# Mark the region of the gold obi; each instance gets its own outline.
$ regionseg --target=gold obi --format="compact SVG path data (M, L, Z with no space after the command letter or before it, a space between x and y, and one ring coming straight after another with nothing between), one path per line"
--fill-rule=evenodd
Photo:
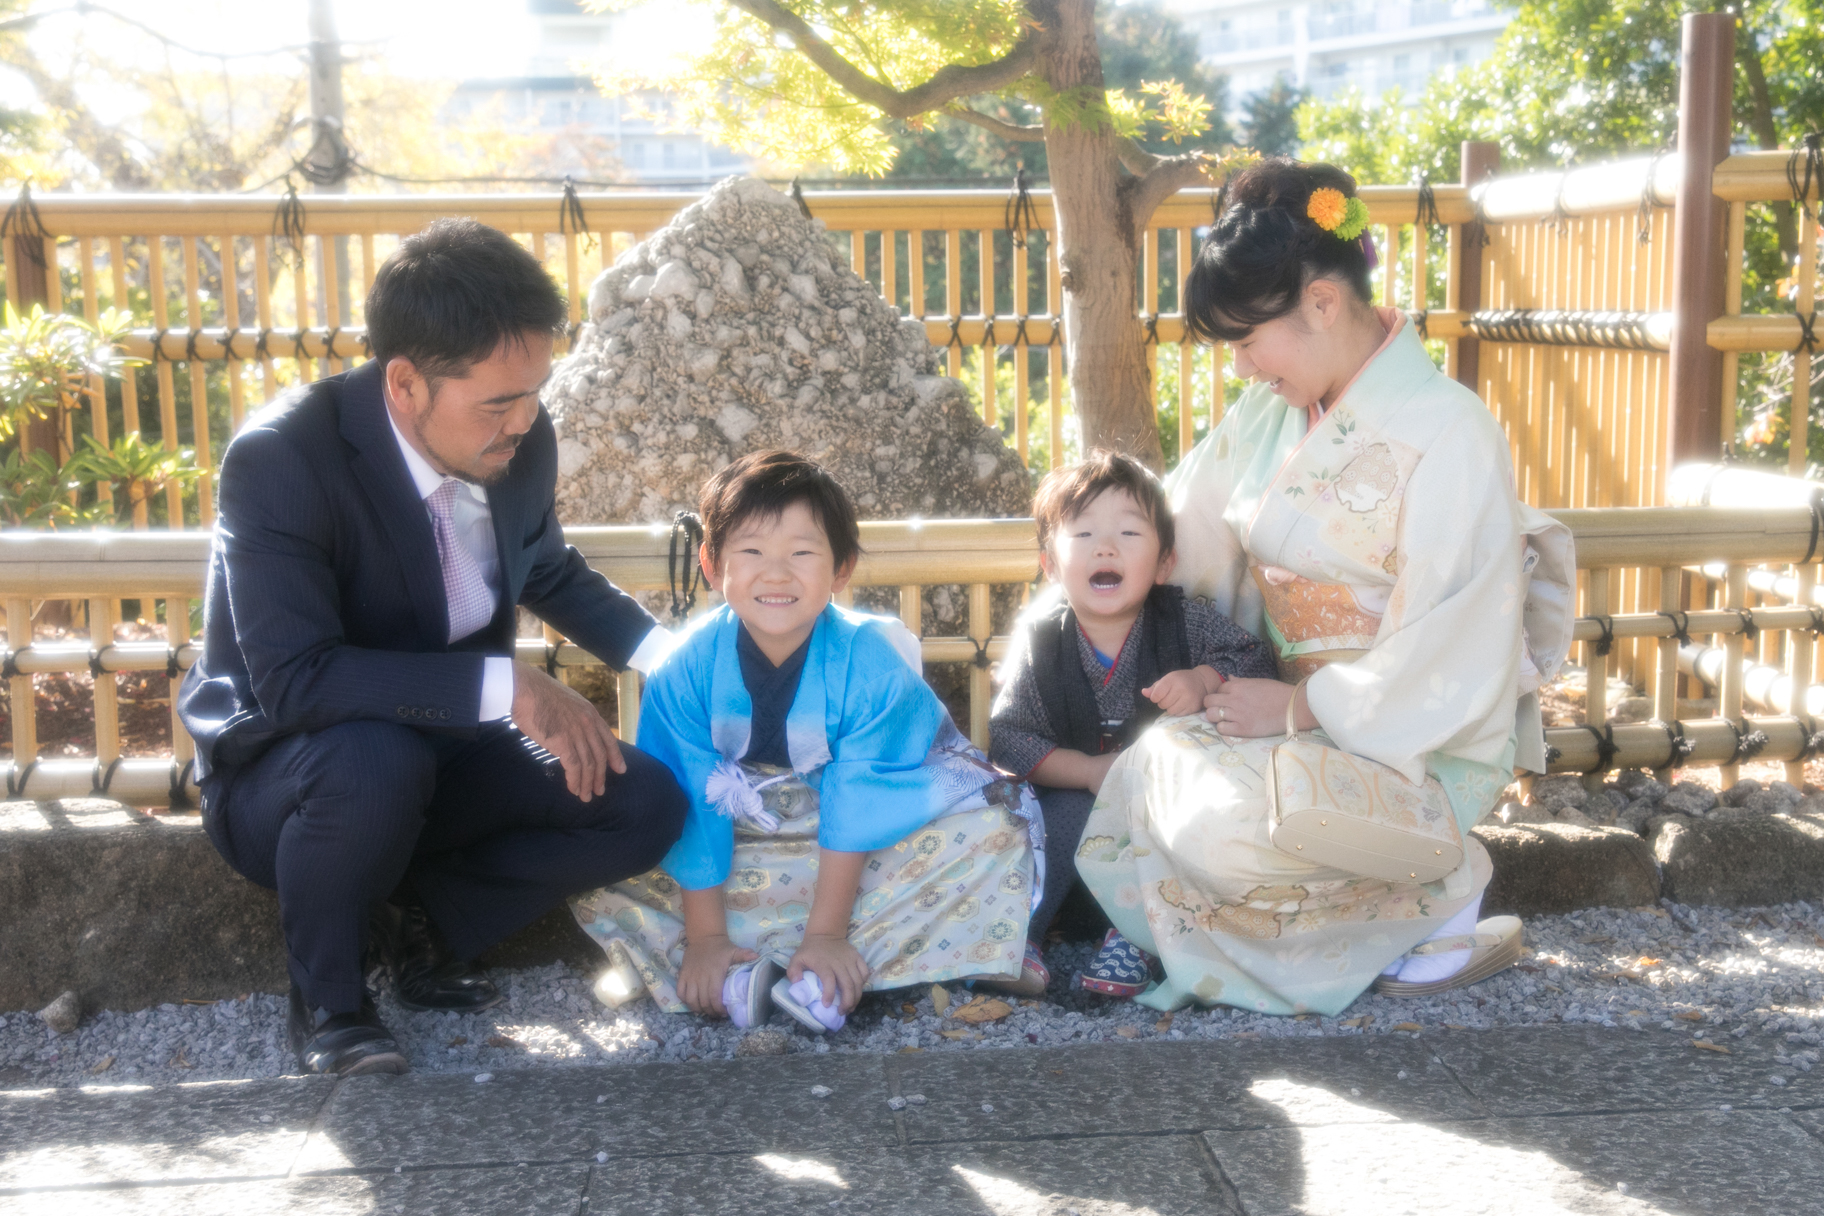
M1266 568L1251 562L1250 572L1262 595L1270 640L1274 643L1280 678L1290 682L1300 680L1332 662L1349 662L1361 657L1372 645L1380 627L1381 616L1362 607L1349 585L1318 583L1299 575L1288 580L1269 578Z

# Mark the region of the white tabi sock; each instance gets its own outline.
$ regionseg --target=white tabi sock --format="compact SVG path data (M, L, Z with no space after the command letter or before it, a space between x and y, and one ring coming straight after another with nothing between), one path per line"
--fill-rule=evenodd
M1404 955L1389 965L1382 973L1408 983L1427 983L1445 979L1455 974L1469 963L1471 950L1462 949L1430 955ZM1425 940L1430 941L1452 936L1474 933L1483 898L1479 893L1468 905Z

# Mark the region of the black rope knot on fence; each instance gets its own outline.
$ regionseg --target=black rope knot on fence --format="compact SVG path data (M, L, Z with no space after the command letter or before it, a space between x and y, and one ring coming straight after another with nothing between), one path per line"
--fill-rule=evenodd
M1689 613L1682 611L1670 611L1662 610L1655 614L1667 617L1671 622L1674 630L1673 637L1683 646L1689 646L1693 645L1689 632Z
M1740 724L1723 717L1724 724L1728 726L1735 740L1730 758L1722 763L1726 765L1733 765L1752 759L1764 749L1770 741L1766 733L1758 729L1748 730L1745 720Z
M1004 208L1004 228L1010 232L1012 242L1016 248L1025 248L1027 244L1027 234L1032 230L1040 227L1036 209L1030 195L1028 174L1022 165L1016 169L1011 192Z
M200 329L192 327L187 332L185 344L185 360L194 363L202 359L197 350L197 343L202 334Z
M295 185L288 173L285 179L286 189L276 207L272 231L275 242L275 254L281 266L300 271L304 267L305 210ZM281 241L285 248L278 247Z
M1442 225L1436 202L1435 191L1426 174L1421 174L1418 183L1417 207L1414 222L1415 226Z
M1161 340L1158 331L1158 324L1161 316L1157 313L1152 314L1143 314L1143 319L1145 326L1145 335L1143 345L1148 346L1158 346Z
M977 668L986 670L992 665L989 656L987 643L983 641L978 641L973 638L969 639L975 651L971 664Z
M93 791L96 796L106 798L111 796L111 783L124 760L125 756L116 756L103 770L98 759L96 763L96 775L93 781Z
M1428 324L1428 309L1420 309L1408 314L1414 325L1417 335L1421 341L1429 341Z
M25 238L23 242L26 256L40 269L48 266L43 243L53 236L46 227L31 193L31 180L29 176L22 182L19 193L0 221L0 239L10 236Z
M952 316L947 318L949 329L949 333L945 343L945 348L961 348L963 344L960 333L961 316Z
M1748 643L1756 640L1760 631L1754 619L1752 611L1747 609L1733 609L1741 623L1743 635Z
M325 356L332 358L336 357L336 342L341 330L340 326L328 328L325 340Z
M681 510L675 514L670 533L668 551L668 579L670 599L670 615L674 624L682 624L695 606L696 596L706 581L698 559L699 549L705 539L701 519L693 511Z
M1824 223L1824 133L1814 131L1804 136L1799 147L1795 148L1786 166L1786 176L1793 195L1794 204L1801 209L1806 206L1808 196L1815 186L1819 194L1820 223Z
M1596 764L1593 768L1585 770L1586 774L1603 772L1609 768L1618 748L1614 740L1612 725L1605 725L1601 728L1586 724L1581 727L1592 735L1596 743L1598 759Z
M1653 213L1659 206L1655 193L1656 173L1661 162L1672 150L1663 145L1652 157L1647 168L1638 209L1636 238L1637 244L1645 245L1651 243Z
M1615 640L1614 629L1614 620L1612 616L1603 615L1595 617L1601 631L1594 644L1594 653L1599 656L1608 656L1611 652Z
M599 241L588 228L584 209L573 178L567 175L564 179L559 209L559 232L563 235L577 235L584 238L584 251L592 252L598 247ZM801 193L799 197L800 207L804 206Z
M1678 720L1666 721L1656 719L1647 724L1657 726L1667 735L1668 753L1665 763L1658 767L1668 769L1677 767L1692 754L1696 745L1685 736L1682 723Z
M161 327L154 330L151 340L151 361L155 364L162 359L169 361L163 350L163 340L169 332L168 328Z
M1795 310L1795 316L1800 326L1800 336L1793 353L1807 353L1814 352L1820 347L1819 339L1815 329L1817 314L1815 309L1807 313L1800 313Z
M194 760L187 760L180 766L174 760L171 767L171 777L169 789L170 805L174 807L189 807L191 803L186 788L189 777L194 767Z

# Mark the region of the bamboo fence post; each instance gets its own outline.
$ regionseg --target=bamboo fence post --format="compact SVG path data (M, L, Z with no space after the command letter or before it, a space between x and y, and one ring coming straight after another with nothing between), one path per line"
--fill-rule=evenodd
M1048 462L1051 469L1059 468L1063 461L1063 382L1065 371L1061 308L1061 273L1054 230L1046 230L1046 310L1052 327L1047 347L1048 435Z
M1400 239L1401 225L1394 223L1386 225L1386 251L1384 256L1380 259L1383 277L1383 303L1388 307L1398 307L1398 271L1400 263Z
M897 232L884 228L880 233L881 265L881 295L897 315L898 309L897 251Z
M160 409L161 441L165 450L175 452L179 447L175 399L174 375L171 361L165 357L162 335L169 326L169 309L164 270L163 237L148 237L148 265L149 287L155 333L152 358L156 375ZM184 528L185 520L181 487L174 482L166 487L167 526L173 530Z
M239 333L241 325L236 238L230 235L220 237L222 276L222 299L224 325L230 340L227 354L226 373L230 396L229 427L230 438L239 431L245 417L244 362L232 339Z
M1718 252L1724 247L1727 208L1713 191L1715 168L1727 157L1731 138L1736 14L1720 12L1686 14L1682 20L1678 141L1681 163L1675 218L1673 293L1676 318L1670 349L1670 422L1665 463L1668 470L1687 460L1715 460L1719 450L1722 356L1707 343L1707 325L1724 313L1724 263Z
M103 670L93 658L113 643L117 602L107 598L91 598L89 604L91 670L93 674L93 710L97 762L104 767L112 763L121 754L118 709L118 678L113 672Z
M1472 314L1482 306L1485 252L1482 246L1485 226L1473 219L1452 231L1452 277L1455 289L1455 300L1451 307L1464 314ZM1501 148L1494 142L1464 141L1460 155L1460 181L1465 189L1473 188L1499 169ZM1473 391L1480 392L1479 342L1474 336L1463 336L1455 341L1451 376Z
M197 481L197 499L200 523L205 527L213 523L214 511L211 483L211 465L207 363L202 358L186 358L191 390L192 431L197 466L204 471ZM194 339L203 326L200 292L200 267L203 237L183 238L181 247L185 288L187 329L191 339L190 350L194 351Z
M1718 716L1732 722L1738 731L1744 731L1742 702L1743 698L1742 662L1745 637L1738 631L1724 635L1723 647L1725 658L1718 691ZM1740 563L1731 563L1728 567L1725 585L1725 609L1742 610L1746 605L1747 567ZM1739 777L1739 764L1719 765L1720 785L1725 789L1732 787Z
M295 326L299 339L294 345L294 356L301 384L309 384L319 377L314 362L308 357L302 342L302 334L310 327L311 311L309 300L309 280L308 269L312 261L303 251L302 246L308 243L308 237L300 246L290 268L293 284L295 315ZM323 242L323 238L318 238L319 247Z
M970 738L976 746L985 750L989 741L989 716L991 704L991 681L989 666L978 660L972 665L969 675ZM968 587L968 622L969 636L979 655L984 654L991 635L991 613L990 584L976 583Z
M9 679L11 725L14 772L22 776L30 765L37 759L38 747L33 680L31 674L18 674ZM32 640L32 605L29 599L8 598L6 604L8 646L15 654L30 645Z
M1807 735L1816 729L1809 712L1809 691L1814 660L1814 636L1807 628L1787 631L1788 649L1786 668L1790 676L1788 712L1806 725ZM1818 569L1815 563L1807 562L1795 567L1796 591L1793 602L1802 605L1812 605L1817 582ZM1785 763L1785 779L1794 786L1803 788L1805 781L1805 764L1801 759Z
M195 759L195 745L184 726L178 712L179 693L183 674L181 670L169 679L170 715L174 761L181 767ZM190 599L186 597L169 597L165 598L166 610L166 631L167 647L173 655L191 640L190 621Z
M1013 241L1012 256L1011 310L1016 322L1014 349L1014 385L1013 402L1015 447L1023 466L1028 465L1029 431L1029 369L1030 349L1025 339L1030 300L1026 241L1022 238Z
M262 381L265 399L269 401L276 397L278 389L274 360L267 344L272 326L269 237L256 235L253 239L254 253L254 285L257 323L260 333L260 348L258 352L262 371Z
M1808 430L1813 347L1801 343L1793 352L1794 365L1790 420L1789 473L1802 477L1808 466ZM1816 319L1815 281L1817 274L1817 248L1819 235L1815 210L1810 204L1800 203L1795 209L1799 214L1799 256L1795 314Z
M978 261L980 305L984 323L984 332L981 350L981 383L983 420L988 426L998 429L1000 421L996 389L997 352L995 328L996 309L994 240L992 230L978 230Z
M945 231L946 262L945 266L946 318L955 333L955 326L960 322L962 302L961 257L961 230L953 227ZM953 339L947 347L948 374L953 378L961 378L961 345Z
M1182 331L1178 345L1179 409L1179 458L1182 462L1196 444L1195 426L1196 414L1194 394L1195 346L1187 325ZM1192 259L1192 230L1187 226L1180 226L1176 231L1176 276L1175 293L1176 307L1182 323L1186 313L1183 286Z
M898 590L899 606L899 617L915 637L922 637L922 586L917 584L900 585Z
M94 267L93 248L89 237L77 237L78 259L84 317L92 327L99 321L99 290ZM110 433L106 382L101 375L93 375L89 383L89 409L91 433L97 442L105 447L110 444ZM115 505L111 483L97 483L97 503L105 504L111 513Z
M1728 207L1725 246L1725 292L1724 313L1726 317L1740 317L1742 309L1746 203L1734 202ZM1722 403L1720 413L1721 430L1719 440L1722 451L1733 451L1739 427L1738 401L1739 387L1739 352L1731 350L1723 353L1721 379Z
M908 315L921 321L926 317L924 232L921 228L907 232L909 297Z
M325 346L325 367L329 375L338 374L345 369L343 362L335 353L337 331L341 326L339 248L342 242L319 236L318 247L320 257L318 287L320 295L322 320L326 329Z
M1671 723L1677 720L1678 642L1676 637L1668 636L1659 639L1656 644L1658 666L1654 695L1654 718L1661 722ZM1661 567L1659 571L1659 611L1668 614L1677 613L1681 608L1683 570L1677 567ZM1672 762L1655 771L1655 779L1668 783L1677 758L1671 757Z
M1585 723L1595 729L1601 731L1607 723L1607 684L1611 658L1595 643L1585 643L1586 673ZM1610 616L1611 571L1607 568L1592 568L1587 571L1586 615L1601 618ZM1583 781L1585 787L1593 791L1602 788L1604 773L1600 768L1585 775Z
M631 668L617 674L617 734L623 741L634 742L637 738L640 708L641 682L639 673Z
M868 280L866 257L866 231L858 227L850 231L850 245L851 269L856 276L864 280Z
M1150 225L1144 231L1142 246L1141 308L1143 315L1149 322L1144 349L1148 380L1149 398L1156 428L1159 403L1157 322L1159 311L1159 274L1160 240L1159 229Z

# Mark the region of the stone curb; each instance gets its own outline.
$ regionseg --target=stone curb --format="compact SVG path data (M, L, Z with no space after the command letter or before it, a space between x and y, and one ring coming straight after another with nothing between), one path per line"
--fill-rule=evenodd
M0 1002L0 1010L38 1009L66 990L77 991L85 1008L134 1009L172 1000L226 998L250 991L283 991L286 983L276 895L240 878L218 857L194 815L155 817L100 799L68 799L50 803L0 803ZM1625 829L1554 824L1476 827L1474 834L1489 850L1495 871L1484 904L1485 914L1556 914L1588 907L1634 907L1666 898L1689 904L1750 906L1824 897L1824 815L1746 814L1697 821L1676 814L1654 822L1650 841ZM484 956L486 966L525 967L560 961L588 970L601 956L561 906Z

